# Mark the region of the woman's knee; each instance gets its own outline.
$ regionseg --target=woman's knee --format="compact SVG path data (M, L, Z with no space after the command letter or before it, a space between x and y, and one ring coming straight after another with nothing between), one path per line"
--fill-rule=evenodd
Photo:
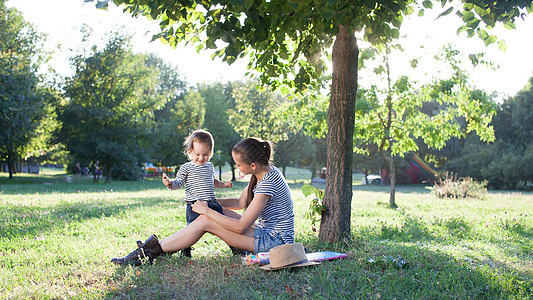
M192 222L197 224L197 226L199 226L203 228L206 228L213 223L214 223L213 221L204 215L200 215Z

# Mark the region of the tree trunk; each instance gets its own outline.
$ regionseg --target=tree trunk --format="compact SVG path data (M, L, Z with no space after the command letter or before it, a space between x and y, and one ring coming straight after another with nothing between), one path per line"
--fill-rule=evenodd
M350 28L340 27L333 46L332 60L333 64L332 82L330 100L327 118L328 128L328 141L326 182L324 202L325 210L322 215L319 236L322 241L337 241L351 236L351 230L350 226L351 216L352 182L353 140L357 84L358 49L356 39Z
M113 165L109 164L107 164L105 170L105 183L108 183L112 181L112 177L111 172ZM103 177L103 173L101 170L102 175Z
M389 174L390 194L390 198L389 203L390 201L390 207L395 209L398 207L395 202L395 189L396 175L396 171L394 162L394 158L388 157L381 151L380 150L380 154L382 158L387 164L389 168Z
M220 163L218 167L219 169L219 180L222 181L222 166Z
M230 163L231 170L232 176L231 182L232 181L236 181L235 168L234 164L232 163Z
M8 154L8 159L7 159L9 174L9 179L13 179L14 167L14 161L13 156Z

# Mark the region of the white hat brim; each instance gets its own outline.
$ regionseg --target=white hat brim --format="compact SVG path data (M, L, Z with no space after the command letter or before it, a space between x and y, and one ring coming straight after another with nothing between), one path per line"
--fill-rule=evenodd
M258 267L261 269L269 271L275 270L279 270L284 269L298 267L302 267L315 265L319 265L321 263L319 262L311 262L307 261L309 262L305 262L297 264L286 266L281 267L277 268L271 268L270 264Z

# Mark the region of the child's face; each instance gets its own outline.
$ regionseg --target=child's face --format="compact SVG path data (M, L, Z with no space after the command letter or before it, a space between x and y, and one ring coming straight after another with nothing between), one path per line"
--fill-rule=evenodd
M196 142L197 141L193 142L193 148L189 151L189 155L193 163L199 166L201 166L208 162L210 158L211 150L206 143Z

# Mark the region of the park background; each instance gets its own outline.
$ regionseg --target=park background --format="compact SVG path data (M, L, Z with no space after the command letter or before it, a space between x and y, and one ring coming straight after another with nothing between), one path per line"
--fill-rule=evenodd
M325 101L320 101L305 113L303 124L290 119L294 101L279 94L257 89L254 82L217 75L214 80L189 82L178 64L166 61L155 53L138 52L129 41L135 39L127 27L105 28L103 35L94 34L95 28L80 25L77 29L81 34L67 52L68 70L54 70L52 60L46 61L49 45L25 23L12 32L4 31L3 39L23 34L21 41L36 47L19 49L32 60L34 73L5 92L35 90L35 94L2 103L2 108L17 110L22 98L31 101L22 106L22 120L13 131L2 128L2 155L4 173L0 173L2 270L3 277L0 289L6 298L231 298L322 298L529 298L532 292L532 252L531 193L533 158L531 116L532 82L504 75L514 83L522 82L520 87L503 92L471 83L478 74L491 74L493 65L484 55L475 55L479 66L471 66L471 51L454 44L424 50L429 60L440 55L456 58L457 64L447 61L437 67L409 73L402 67L390 68L412 79L414 89L427 85L438 87L457 79L447 69L458 67L470 90L481 90L484 102L495 114L491 119L494 141L487 143L472 133L464 133L450 140L439 149L434 149L415 139L418 150L393 156L400 175L414 166L422 173L427 168L451 175L450 188L466 182L475 194L465 196L457 191L441 199L431 176L397 187L396 209L390 209L388 185L361 185L364 174L379 174L387 168L372 146L361 140L356 146L367 154L354 153L353 164L352 240L332 244L319 241L309 206L314 198L303 195L301 186L312 181L326 164L326 143L324 128ZM298 238L310 251L331 250L349 253L349 259L323 264L317 268L266 274L253 267L244 266L216 239L208 237L196 249L193 261L174 256L140 268L117 268L109 264L109 258L131 249L135 241L155 232L164 238L184 224L183 193L166 191L157 177L146 176L145 162L161 167L177 166L186 161L181 145L185 136L194 128L207 128L215 136L217 152L213 160L221 180L234 180L236 188L219 192L220 196L237 196L247 181L235 174L229 152L233 144L244 136L254 135L274 141L276 145L274 161L288 179L295 202ZM362 87L371 90L371 82L382 89L386 80L378 70L383 66L383 57L369 46L369 63L360 69ZM114 92L117 102L102 103L97 95L103 90ZM514 71L529 74L527 55L522 54L523 65ZM420 110L429 115L444 108L432 104ZM89 168L90 177L77 173L76 163ZM206 66L197 66L206 76L217 72ZM408 64L420 58L420 53L409 52ZM46 166L33 175L31 166ZM104 74L97 83L90 81L98 73ZM233 74L234 69L225 69L220 74ZM105 78L119 78L118 82L107 82ZM250 283L244 289L237 282Z

